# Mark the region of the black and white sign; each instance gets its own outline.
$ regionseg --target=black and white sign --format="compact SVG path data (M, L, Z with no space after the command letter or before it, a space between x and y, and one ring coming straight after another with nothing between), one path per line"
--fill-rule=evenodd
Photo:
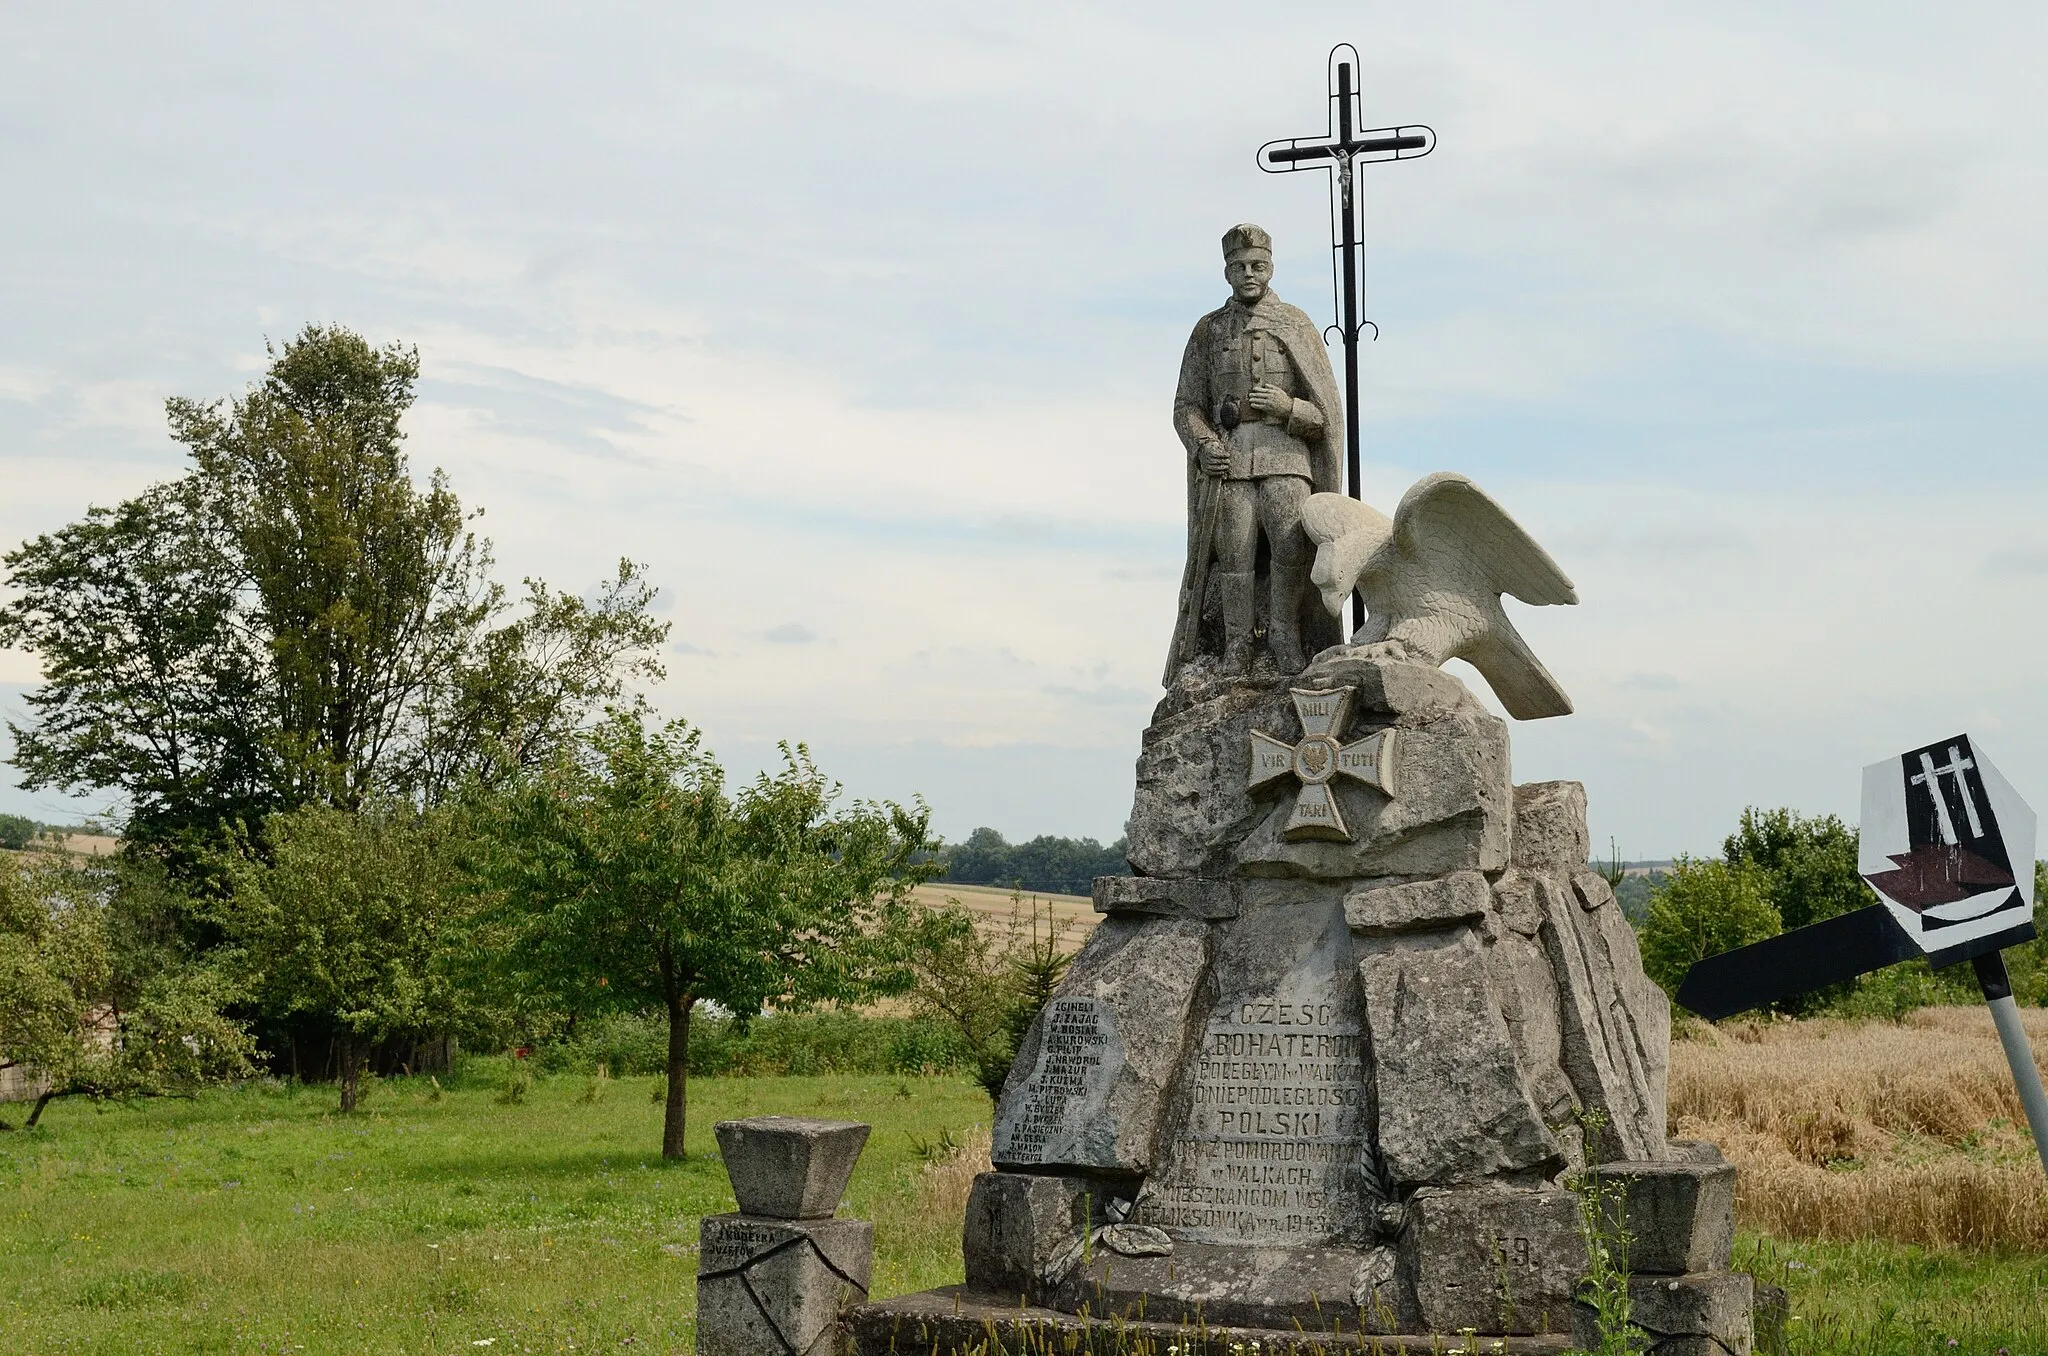
M2032 811L1965 733L1868 766L1864 771L1858 869L1906 936L1938 965L2024 940L2031 935L2036 820Z

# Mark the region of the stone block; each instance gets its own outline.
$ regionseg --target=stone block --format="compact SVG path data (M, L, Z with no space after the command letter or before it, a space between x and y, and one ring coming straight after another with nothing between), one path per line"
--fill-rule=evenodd
M1641 962L1632 937L1609 940L1602 927L1610 917L1627 929L1618 909L1586 913L1578 907L1566 880L1545 873L1532 876L1535 897L1545 912L1542 938L1557 986L1560 1016L1561 1064L1582 1106L1598 1110L1605 1121L1600 1144L1587 1147L1592 1161L1661 1159L1665 1142L1664 1072L1667 1061L1669 1008L1660 990L1642 1013L1631 1013L1629 995L1619 986L1611 957L1616 950L1639 971ZM1655 1038L1661 1018L1664 1037Z
M835 1348L841 1307L866 1300L872 1272L873 1230L869 1221L846 1219L788 1220L729 1214L705 1217L700 1224L696 1349L703 1356L828 1356Z
M1493 884L1496 911L1506 927L1526 937L1536 937L1540 932L1544 917L1543 905L1538 897L1537 875L1515 868L1505 873Z
M828 1219L837 1209L871 1130L867 1124L780 1116L765 1116L716 1123L715 1132L724 1164L742 1214L781 1219Z
M1095 930L1072 963L1056 995L1030 1026L996 1107L992 1158L997 1168L1070 1167L1133 1174L1149 1172L1167 1092L1179 1070L1192 1033L1194 999L1209 966L1212 926L1196 920L1111 915Z
M1454 925L1475 923L1488 916L1492 901L1488 885L1483 875L1473 870L1433 879L1368 888L1349 895L1345 901L1346 923L1355 936L1374 936L1446 928Z
M1448 934L1422 934L1362 942L1358 968L1373 1059L1370 1065L1379 1113L1378 1138L1387 1171L1399 1186L1472 1182L1497 1173L1563 1166L1563 1151L1525 1088L1508 1027L1492 996L1480 942L1471 928L1461 927ZM1484 882L1475 876L1477 899L1487 899Z
M1582 783L1557 781L1519 785L1513 788L1513 826L1512 865L1535 870L1558 869L1573 873L1587 867L1590 849L1586 818L1587 801Z
M1238 895L1232 881L1197 879L1164 879L1135 876L1104 876L1093 879L1094 910L1104 914L1125 914L1217 920L1236 918L1240 911Z
M1100 1214L1100 1190L1081 1177L992 1172L976 1176L962 1224L966 1283L978 1291L1037 1297L1046 1279L1045 1268L1090 1228L1091 1213Z
M1748 1273L1721 1271L1674 1276L1631 1276L1629 1283L1631 1322L1645 1351L1653 1356L1752 1356L1756 1348L1753 1321L1755 1283ZM1573 1310L1574 1343L1588 1348L1598 1346L1597 1318L1590 1306L1580 1301Z
M1728 1163L1654 1162L1610 1162L1594 1169L1599 1180L1615 1184L1622 1191L1625 1227L1630 1235L1628 1265L1631 1272L1666 1275L1725 1270L1731 1263L1736 1169Z
M1308 671L1291 678L1176 687L1160 705L1144 736L1128 833L1130 862L1144 876L1158 878L1222 878L1239 874L1304 876L1325 879L1436 875L1463 869L1495 871L1507 865L1511 816L1506 725L1478 704L1457 679L1434 668L1405 661L1319 658ZM1347 740L1389 726L1401 730L1392 797L1343 777L1332 785L1352 841L1289 842L1281 835L1299 789L1289 777L1253 792L1248 787L1253 729L1291 743L1301 735L1290 689L1333 690L1346 685L1354 690Z
M1423 1332L1452 1334L1467 1328L1494 1334L1552 1333L1572 1330L1574 1294L1586 1267L1584 1246L1579 1230L1577 1200L1568 1192L1492 1188L1456 1189L1425 1188L1413 1194L1400 1244L1403 1264L1411 1278Z

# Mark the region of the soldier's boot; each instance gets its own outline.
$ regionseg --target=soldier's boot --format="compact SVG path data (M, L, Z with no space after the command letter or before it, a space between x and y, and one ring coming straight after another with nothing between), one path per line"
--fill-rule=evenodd
M1270 571L1270 603L1267 634L1267 645L1280 672L1289 675L1299 673L1305 666L1300 634L1300 610L1306 570L1300 566L1285 567L1275 564Z
M1254 574L1247 573L1222 573L1216 576L1221 613L1225 630L1225 644L1221 670L1228 675L1241 676L1249 672L1252 657L1254 617Z

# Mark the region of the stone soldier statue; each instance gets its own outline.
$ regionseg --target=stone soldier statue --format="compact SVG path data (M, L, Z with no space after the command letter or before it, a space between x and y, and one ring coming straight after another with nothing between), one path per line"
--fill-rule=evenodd
M1341 639L1314 592L1303 588L1315 549L1304 531L1301 506L1311 493L1341 490L1342 413L1332 369L1319 332L1306 313L1273 295L1271 237L1257 225L1241 224L1225 233L1222 244L1232 299L1196 323L1182 361L1172 420L1188 454L1189 554L1167 680L1201 648L1202 621L1212 596L1221 618L1223 671L1245 674L1253 661L1258 615L1256 588L1262 538L1267 572L1266 645L1281 672L1296 673L1304 667L1304 630L1314 652Z

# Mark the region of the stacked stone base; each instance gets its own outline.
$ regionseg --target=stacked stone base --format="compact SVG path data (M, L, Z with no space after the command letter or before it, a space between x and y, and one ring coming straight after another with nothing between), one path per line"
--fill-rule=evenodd
M1455 1333L1440 1336L1363 1334L1352 1326L1316 1330L1220 1325L1202 1321L1162 1321L1148 1316L1095 1316L1030 1305L1019 1297L949 1286L851 1309L846 1318L847 1345L858 1356L942 1356L946 1353L980 1352L985 1356L1043 1356L1050 1351L1085 1356L1129 1356L1134 1352L1164 1353L1174 1347L1181 1356L1244 1356L1255 1347L1261 1356L1334 1356L1352 1351L1384 1356L1420 1356L1458 1349L1464 1335ZM1574 1347L1567 1334L1480 1336L1478 1351L1512 1356L1562 1356Z

